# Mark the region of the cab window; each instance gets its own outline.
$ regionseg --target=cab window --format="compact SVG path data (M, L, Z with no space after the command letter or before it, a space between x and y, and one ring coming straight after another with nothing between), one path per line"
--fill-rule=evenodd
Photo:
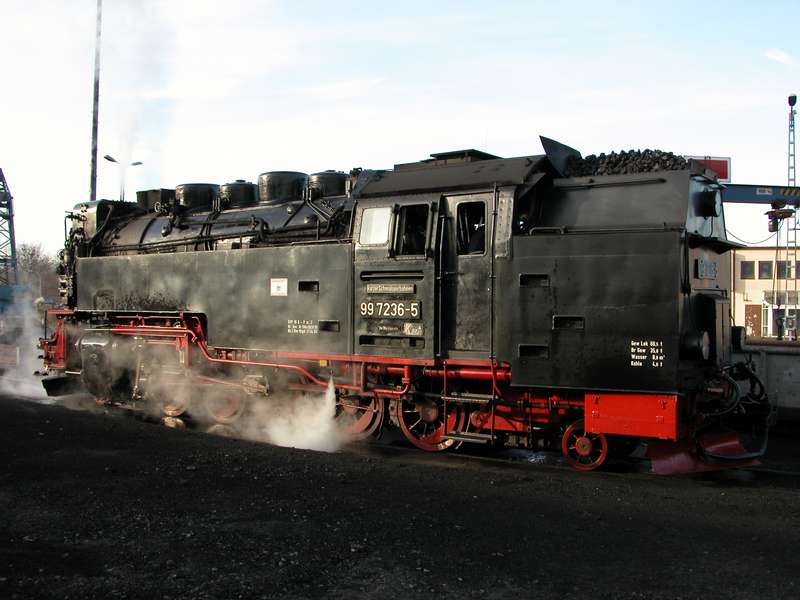
M389 228L391 217L391 207L366 208L362 214L361 227L359 237L359 244L364 245L379 245L388 243L389 233Z
M456 229L457 251L458 255L485 254L485 203L480 200L475 202L465 202L458 204L457 210Z
M421 255L425 254L426 235L428 226L428 218L429 206L425 204L401 206L398 215L398 232L396 248L396 255Z

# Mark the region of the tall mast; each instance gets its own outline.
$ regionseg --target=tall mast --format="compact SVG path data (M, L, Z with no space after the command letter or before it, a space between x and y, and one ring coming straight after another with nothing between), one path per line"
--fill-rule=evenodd
M784 287L785 302L782 327L779 327L779 337L785 336L791 339L796 339L796 325L798 303L797 292L797 208L795 204L795 209L786 221L786 233ZM795 129L795 113L796 95L792 94L788 97L789 111L788 134L787 169L787 185L793 188L796 184ZM790 299L790 277L792 281L791 285L794 297ZM790 314L790 304L794 306L792 318ZM775 245L779 245L781 239L777 238Z
M102 0L97 0L96 21L96 40L94 70L93 95L92 145L90 188L90 201L96 201L97 167L98 127L99 95L100 59L101 37Z

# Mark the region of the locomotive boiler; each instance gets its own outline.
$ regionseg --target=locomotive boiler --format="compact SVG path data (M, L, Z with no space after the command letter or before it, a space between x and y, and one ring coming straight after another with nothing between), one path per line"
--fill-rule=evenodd
M70 226L60 268L65 310L53 311L59 322L52 337L42 341L50 394L79 382L102 402L156 405L173 418L188 412L225 425L248 416L248 407L269 401L277 391L294 395L335 386L338 418L352 436L365 436L395 426L415 447L434 452L470 442L531 448L557 447L578 470L598 468L615 449L623 452L642 439L660 457L676 449L694 461L748 459L763 451L769 408L762 386L747 365L731 363L732 345L740 335L730 325L730 275L725 256L736 245L727 240L719 186L713 173L695 163L648 163L646 170L570 176L582 159L578 152L543 137L546 155L502 158L474 150L442 153L388 170L316 173L268 172L257 183L193 184L139 193L136 203L102 201L78 204L68 216ZM740 445L737 432L749 433L749 449ZM193 390L192 394L175 395L176 386Z

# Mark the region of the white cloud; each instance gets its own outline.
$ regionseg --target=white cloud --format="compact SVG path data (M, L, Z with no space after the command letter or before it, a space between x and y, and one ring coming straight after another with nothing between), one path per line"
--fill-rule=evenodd
M350 100L366 96L372 92L377 87L384 83L388 79L385 77L377 77L366 79L352 79L322 83L320 84L286 89L284 93L316 98L323 101L329 101Z
M649 29L607 25L619 16L613 12L581 26L580 37L557 30L558 15L542 7L532 10L537 19L521 18L527 10L504 8L521 17L513 22L502 11L491 18L477 9L453 19L449 9L356 10L313 3L298 12L291 4L264 0L231 0L221 12L217 0L134 0L104 4L99 153L145 163L127 173L127 194L149 187L169 187L191 180L221 183L275 169L314 171L328 168L385 167L426 157L431 152L474 146L505 157L540 152L538 133L558 139L586 153L648 147L687 153L732 156L735 182L767 184L786 180L786 93L791 91L791 69L763 69L764 58L792 67L798 59L774 45L767 33L754 41L762 51L760 66L745 60L747 50L726 42L717 55L732 57L711 74L694 69L696 57L677 32L660 32L660 46L652 47ZM7 115L0 140L0 161L16 199L18 238L56 248L63 242L63 211L88 197L95 0L59 4L44 0L4 0L0 2L0 55L10 57L3 66L7 92L0 97L0 114ZM100 160L98 182L99 197L117 197L120 185L120 166ZM766 223L760 218L731 220L737 235L757 240Z
M780 49L776 48L771 48L764 51L764 56L769 59L784 65L791 66L795 65L795 60L792 55Z

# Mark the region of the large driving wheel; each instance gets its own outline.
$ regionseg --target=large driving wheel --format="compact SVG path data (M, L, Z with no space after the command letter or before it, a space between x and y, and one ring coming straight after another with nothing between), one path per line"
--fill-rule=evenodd
M337 422L341 425L343 433L352 439L363 439L373 434L380 426L383 420L384 408L384 402L382 398L358 396L342 396L337 399L336 416Z
M443 401L430 398L406 396L394 402L394 415L400 428L409 442L420 449L433 452L440 451L450 448L457 441L444 437L449 433L455 433L464 431L466 420L466 413L460 404L448 404L446 418Z
M605 461L608 455L609 448L608 441L605 435L601 433L590 433L585 431L583 420L578 420L567 428L562 437L562 453L572 466L579 470L588 471L600 467Z

